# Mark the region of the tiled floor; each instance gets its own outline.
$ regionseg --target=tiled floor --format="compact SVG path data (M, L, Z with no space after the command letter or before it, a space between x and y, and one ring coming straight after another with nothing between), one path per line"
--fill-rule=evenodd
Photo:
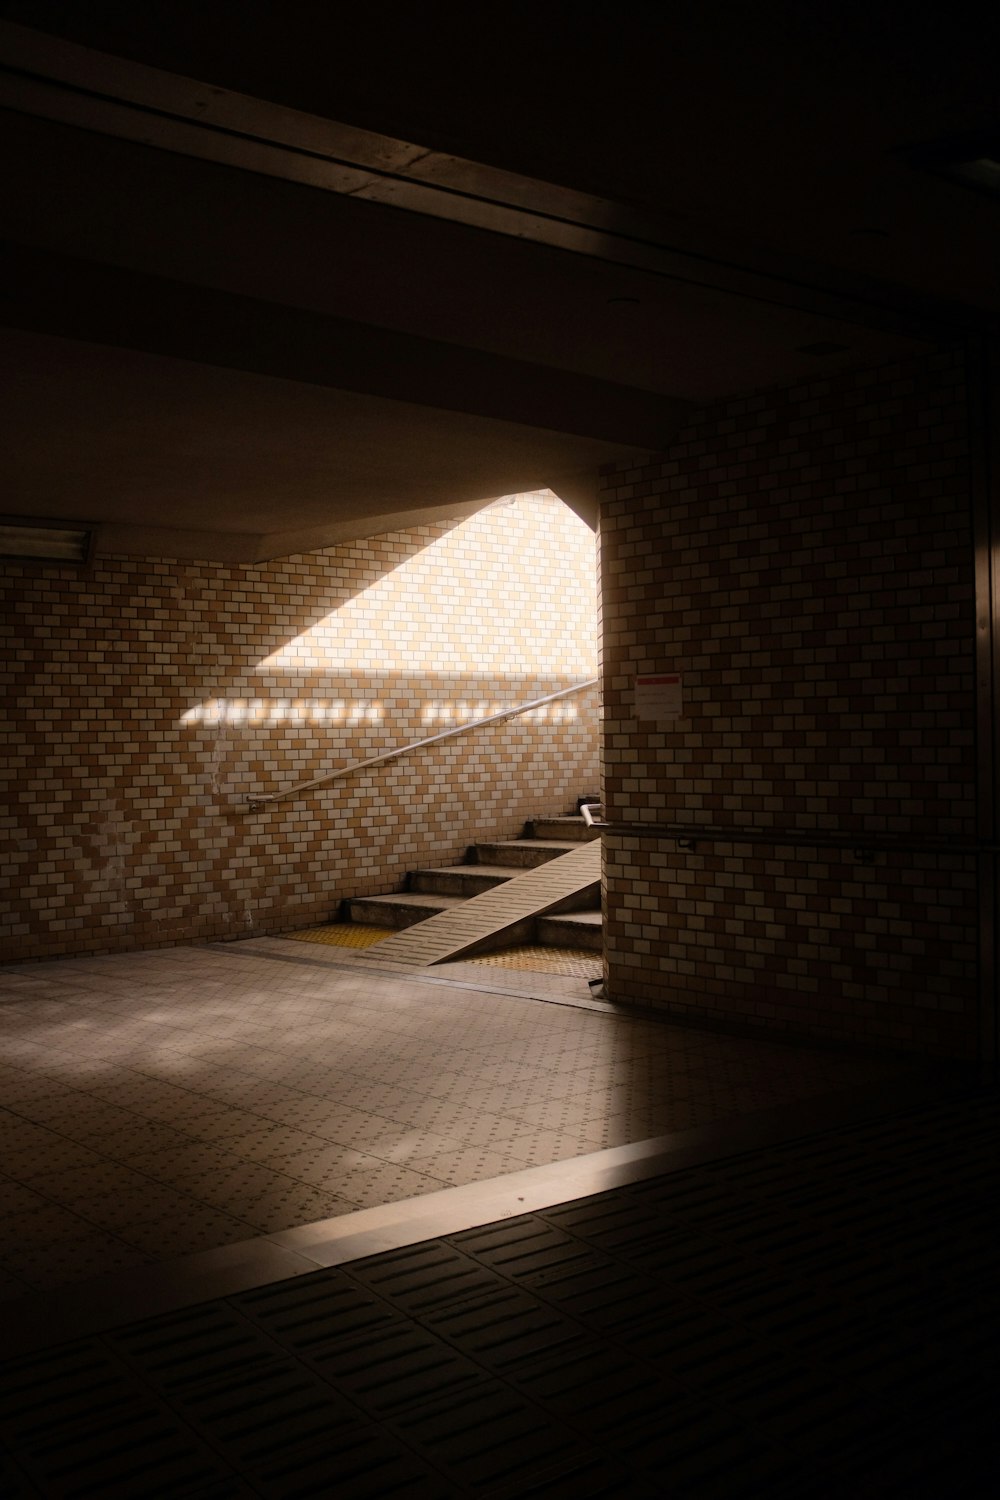
M698 1032L620 1014L590 1000L586 980L456 965L416 974L383 972L360 955L272 940L217 949L187 948L16 967L0 973L3 1042L0 1083L0 1295L6 1298L242 1240L773 1106L900 1077L907 1070L809 1049Z
M1000 1109L996 1093L974 1091L853 1123L755 1144L749 1123L718 1127L710 1149L623 1162L602 1188L600 1178L522 1211L439 1225L386 1248L357 1241L347 1253L141 1317L115 1303L68 1337L34 1342L17 1305L7 1311L8 1364L0 1370L0 1493L12 1500L179 1500L404 1500L597 1500L736 1500L993 1499L1000 1485L996 1422L1000 1302L994 1281L1000 1215Z

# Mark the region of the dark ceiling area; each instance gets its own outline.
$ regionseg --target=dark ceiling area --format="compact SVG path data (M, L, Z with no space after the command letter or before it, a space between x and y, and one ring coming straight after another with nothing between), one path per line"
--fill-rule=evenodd
M998 129L997 16L974 32L943 8L703 5L542 5L60 4L8 0L0 6L0 107L5 133L1 359L7 398L2 470L9 514L79 518L100 525L100 549L250 561L465 509L514 490L549 484L586 513L600 464L664 446L697 404L791 380L881 362L994 326L1000 307L1000 200L920 165L928 146L988 139Z

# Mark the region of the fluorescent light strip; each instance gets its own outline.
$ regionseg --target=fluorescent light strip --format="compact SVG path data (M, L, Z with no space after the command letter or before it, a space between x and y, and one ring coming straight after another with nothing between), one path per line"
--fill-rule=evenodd
M87 560L92 532L85 527L65 527L27 522L23 523L3 522L0 526L0 556L30 560L49 560L79 563Z

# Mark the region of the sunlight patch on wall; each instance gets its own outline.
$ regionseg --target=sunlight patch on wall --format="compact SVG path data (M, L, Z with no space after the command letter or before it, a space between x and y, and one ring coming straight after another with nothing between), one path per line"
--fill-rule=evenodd
M253 699L236 698L211 700L194 706L181 716L180 724L213 727L222 725L260 727L290 725L357 725L382 723L385 715L382 703L339 699ZM429 702L422 710L421 723L431 727L472 722L501 713L512 706L498 701L447 700ZM542 706L522 715L526 720L559 723L576 721L579 709L573 703L556 703Z
M213 700L194 706L181 716L181 724L215 726L224 724L238 726L318 725L337 724L359 725L382 722L384 716L382 703L336 699L253 699L235 698Z
M596 671L595 556L593 535L549 492L507 498L469 518L409 556L400 555L392 567L256 664L256 673L320 674L334 672L418 675L480 673L485 659L496 672L587 677ZM385 565L376 539L351 545L351 556L360 571ZM595 629L580 632L579 621L593 616Z
M204 688L220 695L190 706L178 719L183 728L324 729L333 737L379 727L410 739L484 719L566 684L596 675L596 563L594 537L551 493L534 492L505 499L435 536L432 528L358 542L314 556L309 563L309 587L299 586L277 600L287 635L270 628L235 678L216 678ZM579 707L567 702L529 713L528 720L569 727L578 720ZM290 639L293 621L313 620ZM465 691L469 699L438 696Z

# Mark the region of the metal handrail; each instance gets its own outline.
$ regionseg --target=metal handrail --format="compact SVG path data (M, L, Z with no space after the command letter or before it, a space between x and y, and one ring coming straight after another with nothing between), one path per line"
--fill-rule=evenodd
M809 848L845 849L860 855L897 852L936 854L976 854L1000 852L1000 844L990 840L959 840L948 837L937 839L913 839L908 836L859 830L836 833L831 831L728 825L700 825L688 822L640 823L594 819L584 810L584 820L603 833L642 838L673 840L687 852L693 851L699 842L799 846Z
M501 711L492 715L458 725L434 735L393 749L361 761L354 762L277 793L246 793L247 811L254 812L331 781L343 778L361 770L395 759L412 751L443 741L474 729L502 722L557 700L597 685L599 679L595 677L543 697Z

